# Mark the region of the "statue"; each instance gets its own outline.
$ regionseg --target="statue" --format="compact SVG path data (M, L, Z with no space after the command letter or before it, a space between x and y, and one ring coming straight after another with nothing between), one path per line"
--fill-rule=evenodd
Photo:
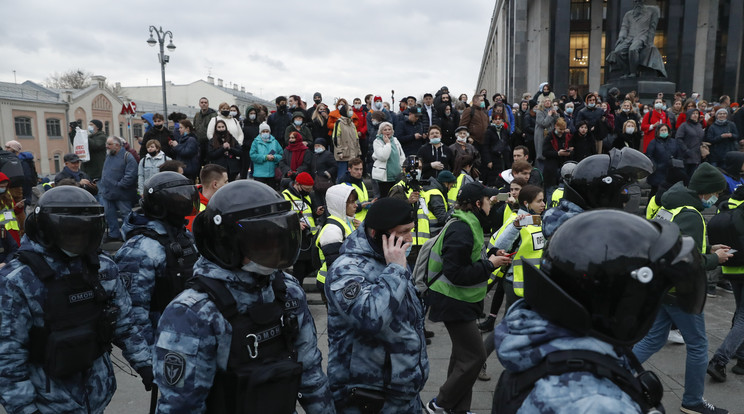
M635 78L645 71L650 71L659 77L667 77L662 57L654 44L654 38L660 15L659 7L645 5L643 0L634 0L632 9L624 15L615 48L606 58L611 77L618 72L624 73L620 78Z

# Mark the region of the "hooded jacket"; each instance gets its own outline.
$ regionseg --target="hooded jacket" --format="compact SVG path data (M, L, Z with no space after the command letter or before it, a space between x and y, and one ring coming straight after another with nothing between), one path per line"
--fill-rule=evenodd
M106 352L94 361L91 369L85 373L75 374L68 378L53 378L48 376L41 365L28 361L29 327L42 325L44 318L43 310L47 289L29 267L14 259L0 270L0 289L4 293L0 310L0 391L5 409L10 413L29 413L37 410L44 413L102 413L116 390L114 368L110 359L110 353ZM130 298L113 261L104 255L100 255L99 281L106 292L113 295L113 305L117 307L119 312L114 328L114 341L133 368L138 369L151 365L151 351L140 333L139 322L133 318ZM83 269L81 259L61 259L61 254L48 251L25 236L19 250L28 250L42 254L45 261L56 274L56 280Z
M353 217L346 216L346 202L350 194L355 191L353 187L349 185L341 184L343 185L335 185L329 188L325 195L326 204L329 215L346 221L346 223L353 231ZM326 229L321 233L318 242L325 258L327 265L328 269L338 257L341 245L345 239L342 231L338 226L331 224L326 224Z
M159 151L154 157L148 153L141 160L138 167L138 194L143 194L144 184L151 177L159 172L159 167L164 163L170 159L163 151Z
M728 185L726 193L731 194L735 191L737 187L744 184L744 178L741 173L744 162L744 153L737 151L727 152L724 158L723 168L719 168L723 174L726 180Z
M424 311L409 270L397 264L386 264L381 247L373 248L367 236L364 223L347 238L341 248L341 254L329 269L324 290L328 299L328 335L329 341L328 374L334 401L344 401L355 386L386 391L400 399L412 400L417 399L428 377L429 368L424 331Z
M626 358L619 355L611 344L589 336L580 336L547 320L537 313L529 309L524 300L518 300L507 312L502 323L497 326L494 332L494 342L499 360L506 370L513 372L522 372L537 366L549 353L567 350L585 350L604 354L617 360L619 367L630 368ZM641 413L640 407L614 383L610 379L597 377L588 372L571 372L556 376L546 376L536 382L533 389L524 401L518 413Z
M206 408L206 400L213 383L216 371L226 369L232 337L232 327L206 293L186 289L168 305L159 321L156 333L154 352L154 375L161 394L158 404L158 411L163 413L204 412ZM287 297L299 306L292 311L297 317L299 330L294 346L303 368L300 386L300 404L307 413L334 413L333 405L329 391L327 378L321 367L322 356L317 346L315 323L308 308L304 292L296 279L280 271L259 280L253 274L239 270L227 270L202 257L194 266L194 274L224 282L237 304L238 312L244 314L254 304L272 302L276 298L270 281L277 277L283 277L287 288ZM186 362L182 379L174 385L169 384L165 376L166 357L173 353L183 356Z
M193 133L189 133L182 136L178 141L178 146L173 147L174 159L182 162L185 164L184 175L191 179L195 179L199 172L199 145L196 137Z

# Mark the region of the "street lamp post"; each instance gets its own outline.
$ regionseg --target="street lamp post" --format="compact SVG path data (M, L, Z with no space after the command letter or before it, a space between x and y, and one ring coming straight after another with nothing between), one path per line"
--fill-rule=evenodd
M159 43L160 49L159 55L158 55L161 67L163 101L163 115L167 120L168 112L166 98L165 64L169 62L169 56L164 54L164 44L166 36L169 36L170 41L166 48L172 53L176 48L172 41L173 35L171 31L163 31L162 26L159 29L154 26L149 26L150 37L147 41L148 45L153 46ZM157 36L157 40L153 37L153 33Z

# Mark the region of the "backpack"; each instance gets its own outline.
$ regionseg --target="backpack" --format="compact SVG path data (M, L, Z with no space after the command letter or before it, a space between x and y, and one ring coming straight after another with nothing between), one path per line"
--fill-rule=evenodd
M655 413L664 412L661 402L663 394L663 387L659 379L653 372L643 370L642 366L631 352L626 353L630 365L638 374L634 375L626 369L620 366L616 359L604 354L586 350L564 350L550 353L536 366L521 372L513 372L505 370L500 377L494 394L493 413L516 413L521 407L524 401L532 391L537 381L548 376L556 376L573 372L588 372L599 378L605 378L610 380L640 406L642 413Z
M18 187L22 185L25 178L23 167L19 158L11 152L5 151L0 151L0 172L4 173L10 180L9 187Z
M724 264L728 267L739 267L744 266L744 254L741 249L744 248L744 207L744 203L736 208L721 211L711 218L707 225L707 232L710 245L719 244L724 244L738 251Z
M315 235L313 236L311 246L311 257L313 269L320 269L323 263L320 258L320 249L317 242L322 231L322 227L321 230L317 231ZM334 225L340 229L343 236L343 240L345 240L346 236L343 226L334 220L328 219L325 224L330 224Z
M299 301L288 297L283 272L275 272L271 285L276 299L269 303L253 303L244 314L239 313L235 298L222 281L197 275L190 283L192 289L205 293L232 327L232 339L226 369L217 371L206 402L208 414L225 413L248 414L267 413L290 414L295 411L302 375L302 363L298 362L294 343L299 334L299 324L296 316L292 311L299 307ZM174 385L182 376L176 375L170 380L166 374L165 381Z
M452 222L457 221L457 218L450 218L440 232L433 238L428 239L422 246L418 254L412 273L412 277L414 284L420 295L423 295L435 281L439 279L443 273L443 269L433 277L427 280L428 270L428 264L430 259L431 251L434 246Z
M29 167L30 174L29 181L34 186L38 184L38 174L36 169L33 155L29 152L20 152L19 158L23 162Z

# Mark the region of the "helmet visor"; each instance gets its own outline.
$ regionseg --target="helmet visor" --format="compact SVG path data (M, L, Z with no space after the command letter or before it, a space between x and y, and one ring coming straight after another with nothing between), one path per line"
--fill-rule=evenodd
M680 251L665 269L664 272L674 285L674 293L677 298L677 304L684 312L698 314L702 312L706 299L707 277L702 265L701 255L696 247L693 239L688 236L683 236Z
M255 218L247 218L238 220L236 224L239 231L237 235L239 247L243 256L261 265L275 269L282 269L292 266L298 257L301 240L300 222L296 212L289 211L283 213Z
M635 180L639 180L646 177L651 174L654 170L653 164L649 158L639 151L629 148L625 148L621 150L616 150L611 152L611 168L610 173L618 173Z
M56 208L48 213L41 212L39 225L43 229L47 239L56 247L75 254L87 254L95 252L99 247L105 232L105 220L103 207L89 207L84 209L78 208L67 210Z
M169 215L178 216L188 216L198 212L199 204L199 197L195 186L191 185L183 185L182 186L170 187L159 191L163 193L163 199L167 200L167 208Z

